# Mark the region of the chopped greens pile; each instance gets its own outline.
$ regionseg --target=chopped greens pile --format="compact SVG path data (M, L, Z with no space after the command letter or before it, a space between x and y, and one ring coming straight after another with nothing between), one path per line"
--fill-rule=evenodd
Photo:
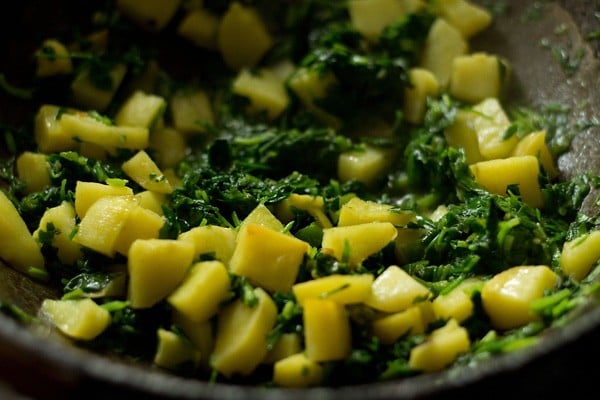
M600 185L599 177L589 173L564 182L553 168L577 131L561 106L547 105L544 109L512 108L502 95L511 62L489 54L448 53L448 36L463 44L490 24L491 12L465 1L447 2L467 9L463 25L454 25L453 9L430 1L376 1L384 12L369 21L369 1L206 1L108 2L77 35L44 42L35 56L38 67L32 93L10 86L0 73L3 89L15 96L30 96L41 103L34 119L18 127L1 124L4 151L0 166L2 189L41 251L43 264L23 263L0 245L0 258L33 277L64 289L63 299L45 301L40 320L50 321L81 346L154 364L184 376L219 382L275 386L337 386L402 378L463 365L532 345L543 332L568 322L569 312L599 295L598 246L589 245L579 254L576 246L597 241L598 217L582 213L583 200ZM477 74L497 80L495 89L480 94L481 81L463 90ZM40 323L7 303L0 303L2 311L26 323ZM521 180L530 170L509 170L517 158L536 166L532 181ZM492 182L513 171L516 179L497 189L483 171L491 165ZM461 57L474 68L468 75L450 62ZM536 132L544 132L537 147L526 146ZM96 189L100 186L121 202L112 203ZM513 299L502 297L511 283L517 286ZM135 135L145 135L144 145L130 145ZM171 46L185 58L160 53ZM213 302L214 309L203 318L194 318ZM2 226L11 224L0 201ZM39 184L39 159L48 175ZM69 218L51 216L49 210L66 211ZM502 312L525 315L516 323ZM137 96L143 107L125 109ZM194 237L199 228L208 228L213 234ZM426 344L444 342L441 354ZM322 288L304 289L312 282L323 282ZM495 79L485 67L492 60ZM267 276L275 270L282 269L282 276ZM341 282L327 286L328 277ZM141 251L156 246L156 254ZM540 280L522 278L531 273Z

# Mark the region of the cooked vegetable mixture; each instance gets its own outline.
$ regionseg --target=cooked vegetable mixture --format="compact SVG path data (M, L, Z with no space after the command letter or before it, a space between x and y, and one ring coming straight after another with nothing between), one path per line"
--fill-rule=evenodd
M335 386L402 378L468 364L534 344L543 333L568 321L570 312L599 292L600 231L595 230L598 218L580 212L583 200L600 182L593 174L562 181L555 160L568 149L572 132L555 124L565 109L549 106L541 110L509 107L510 61L491 53L470 51L470 39L493 23L493 14L482 6L463 0L234 1L116 0L94 14L89 25L68 37L48 37L35 53L38 93L48 92L33 121L21 127L2 126L6 148L0 172L4 183L0 198L0 259L23 273L63 289L63 298L44 300L39 317L82 346L139 360L183 375L211 381L286 387ZM165 59L156 43L186 48L187 59ZM182 63L195 64L195 74L183 73Z

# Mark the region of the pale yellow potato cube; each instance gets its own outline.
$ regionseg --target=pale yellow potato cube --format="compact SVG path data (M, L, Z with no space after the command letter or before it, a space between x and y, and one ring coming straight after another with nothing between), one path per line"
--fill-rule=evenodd
M546 143L546 133L545 129L540 131L532 132L520 139L515 148L513 149L512 156L518 156L531 155L537 157L542 166L551 179L557 177L559 172L556 166L555 160L554 160Z
M144 189L159 193L168 194L172 192L173 188L164 174L148 154L144 150L140 150L136 154L121 165L123 172Z
M220 306L230 295L230 281L228 272L224 264L219 261L205 261L194 264L180 285L167 298L168 302L182 315L193 322L199 322L206 321L216 314Z
M80 245L110 257L115 255L118 237L130 214L138 205L133 195L126 195L124 196L112 196L102 197L91 205L84 216L79 223L77 231L72 240Z
M115 116L115 124L123 126L135 126L147 128L152 130L156 125L158 120L162 117L167 105L163 97L138 90L131 94L121 106Z
M135 193L135 197L141 207L152 211L158 215L163 216L164 212L161 206L165 203L166 195L162 193L158 193L148 190Z
M271 211L264 203L260 203L245 217L241 224L241 225L254 224L279 232L283 231L284 227L282 223Z
M508 76L508 67L505 62L495 55L490 55L482 52L479 52L467 55L462 55L455 57L452 63L451 77L449 83L449 90L450 94L460 100L471 103L476 103L484 100L488 98L497 98L501 97L503 88Z
M356 266L370 256L380 251L394 240L397 235L397 230L394 225L388 222L372 222L355 225L335 227L323 230L322 248L330 253L337 259L341 261L346 261L352 266Z
M298 353L277 361L274 366L273 373L273 380L276 385L281 387L296 388L303 388L318 385L323 380L324 369L320 364L310 359L303 353Z
M74 139L70 133L65 131L60 120L60 116L61 108L57 106L49 104L43 104L38 110L35 117L34 130L34 136L40 152L45 153L49 153L72 150L76 148L78 143Z
M96 110L100 112L105 111L110 104L123 81L127 72L127 68L125 64L117 64L110 69L109 74L111 82L110 87L98 87L94 82L90 75L92 73L90 68L82 69L71 84L71 91L73 100L78 107L85 109Z
M571 277L574 281L578 282L585 278L600 258L600 231L595 230L574 239L564 243L561 254L560 263L561 269L564 275Z
M295 284L292 288L293 293L298 303L302 306L308 298L326 298L334 301L340 304L347 304L360 303L366 300L371 294L371 288L374 278L372 274L346 275L335 274L310 280Z
M133 242L138 239L155 239L159 237L161 229L166 221L159 215L148 209L139 206L131 210L117 238L115 245L115 251L123 255L127 255L130 247Z
M465 38L469 38L486 29L492 22L492 14L484 8L469 1L465 0L437 0L435 4L440 15L460 31Z
M213 325L213 320L198 322L194 322L188 319L174 310L173 315L173 323L182 330L185 335L200 353L200 366L206 370L210 370L210 356L214 348Z
M191 91L179 91L173 94L170 100L170 110L174 128L184 134L200 134L206 131L205 124L214 124L214 114L211 102L208 93L204 90L199 89Z
M92 340L102 333L111 324L111 317L108 311L97 304L93 300L86 298L87 299L69 300L61 300L45 299L41 306L41 313L57 328L64 334L69 337L78 340Z
M392 344L402 337L408 334L419 334L425 332L425 323L423 319L421 307L417 306L411 306L408 309L374 320L372 326L373 335L377 337L383 345L387 345Z
M333 128L337 128L342 125L339 118L329 113L318 106L318 101L326 97L328 91L333 86L338 84L334 74L331 72L320 73L322 72L313 69L301 68L296 70L289 79L288 84L289 88L298 98L302 104L318 118L323 122Z
M149 147L152 150L153 158L160 168L174 168L184 159L187 153L188 149L185 136L182 133L175 129L170 127L165 127L165 128L154 131L150 137Z
M471 298L472 292L483 287L483 280L472 278L462 282L448 293L440 295L433 300L433 310L436 317L443 320L453 319L461 323L473 315L474 304Z
M309 359L316 362L342 360L351 352L351 332L349 318L343 305L329 299L307 298L304 303L303 310L304 332L305 351Z
M479 141L477 133L471 123L471 122L474 117L471 111L459 110L456 115L452 124L444 130L444 135L449 146L465 150L464 151L466 161L468 165L484 160L479 150Z
M289 98L283 80L269 69L261 69L255 72L244 67L238 74L232 83L232 92L238 95L243 96L249 99L250 103L247 111L252 114L266 112L267 118L272 120L278 117L287 107L289 103Z
M339 180L343 182L352 180L356 180L370 186L375 184L377 180L382 178L389 167L393 159L392 152L388 149L379 148L367 145L363 150L354 150L341 153L338 159L337 171Z
M272 46L274 41L259 13L255 8L243 5L237 1L231 3L228 9L223 16L217 32L217 40L218 48L222 55L224 60L228 67L234 70L238 70L245 67L253 67L258 63Z
M421 57L421 61L420 65L434 74L441 88L446 88L450 79L452 68L452 63L455 57L468 53L469 47L468 43L459 30L441 18L437 18L431 27L427 37Z
M280 221L289 222L294 219L294 215L293 210L302 210L307 212L314 217L321 227L326 228L332 227L332 224L325 212L324 207L324 201L322 196L315 196L303 194L292 193L289 197L277 204L275 210L275 214Z
M539 208L543 207L543 198L539 181L540 170L537 158L533 156L522 156L496 160L482 161L471 165L470 169L474 176L477 183L490 192L506 196L509 185L518 185L519 191L521 196L524 201L533 207Z
M194 259L196 259L202 255L211 255L216 259L228 265L235 248L236 240L236 232L233 228L223 227L215 225L206 225L193 228L188 231L184 232L179 235L178 240L187 241L193 243L195 248Z
M158 340L158 346L153 361L154 364L162 368L173 370L185 363L191 363L196 366L200 362L201 354L189 341L175 333L162 328L159 328L157 332Z
M383 273L378 276L373 283L372 288L371 295L364 303L380 311L395 313L405 310L419 302L429 299L432 295L429 289L398 266L393 265L385 269Z
M43 78L58 75L70 74L73 70L73 66L69 52L65 45L56 39L50 38L43 41L36 55L36 67L35 76ZM44 55L46 54L51 54L51 56Z
M253 372L267 354L267 335L275 324L277 316L277 308L274 302L266 292L260 288L255 288L254 292L258 299L258 304L253 307L248 306L238 299L229 305L218 315L215 347L211 357L211 368L228 377L238 373L242 375L247 375Z
M45 262L38 244L14 205L4 192L0 190L0 231L0 258L13 267L23 272L28 273L29 269L33 268L45 271Z
M300 334L296 333L283 333L277 340L272 347L267 353L265 357L262 361L263 364L271 364L302 351L302 338Z
M46 155L44 154L25 151L18 156L16 160L16 169L17 175L25 184L25 189L26 193L31 193L41 191L48 187L51 183L49 171L49 164L46 159Z
M64 200L60 205L47 209L40 220L38 229L33 234L34 238L38 238L41 231L49 231L49 224L53 225L56 232L52 238L52 246L57 248L57 258L64 264L69 265L73 264L82 257L81 245L71 240L70 235L76 227L76 219L75 210L72 204Z
M119 12L129 18L144 29L153 32L157 32L163 30L169 23L175 15L181 4L181 0L145 0L141 2L137 0L117 0L116 4Z
M427 101L429 97L434 96L439 92L440 86L435 75L429 70L422 68L414 68L409 71L409 78L412 86L406 88L404 94L403 114L406 121L415 124L422 124L427 107Z
M470 348L470 342L469 335L466 329L462 327L454 320L449 320L446 325L433 331L427 340L413 348L410 353L409 360L409 366L415 370L426 372L433 372L440 371L454 362L458 356L468 352Z
M211 12L202 8L197 8L199 9L190 10L182 19L178 26L177 31L178 34L195 45L201 47L211 50L217 50L217 34L220 22L220 18Z
M348 3L348 10L353 28L370 41L376 41L384 29L386 27L401 19L407 13L416 11L424 6L423 1L405 0L371 0L367 1L361 0L350 0Z
M490 318L493 326L498 329L505 330L522 326L540 318L529 308L532 302L543 297L546 291L554 289L559 284L559 277L547 266L517 266L503 271L492 278L484 284L481 293L481 297L484 310Z
M473 117L470 121L471 126L477 133L480 154L486 160L490 160L509 157L519 140L515 134L505 139L506 130L510 127L510 121L497 98L488 98L477 104L472 108L473 112Z
M373 201L363 200L357 197L353 197L347 202L343 204L340 210L338 221L338 226L346 226L355 225L372 222L387 222L391 223L395 226L405 226L409 223L415 221L416 217L414 211L398 210L391 205L378 203Z
M138 239L131 245L128 255L128 271L129 275L128 292L128 299L132 308L149 308L170 294L181 283L193 261L194 246L190 243L182 241L163 239Z
M133 190L126 186L115 186L93 182L77 181L75 189L75 200L74 205L77 216L81 219L84 218L89 208L100 198L112 196L122 196L133 195Z
M237 243L229 264L229 268L232 273L248 278L252 283L272 292L276 291L285 293L290 291L296 279L301 264L305 255L310 249L309 244L289 234L279 232L253 223L243 225L237 236Z

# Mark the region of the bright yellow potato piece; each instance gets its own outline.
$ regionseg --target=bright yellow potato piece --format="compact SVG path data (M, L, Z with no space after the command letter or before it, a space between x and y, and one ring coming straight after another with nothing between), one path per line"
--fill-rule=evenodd
M130 247L133 242L138 239L155 239L159 237L161 229L165 222L161 216L148 209L139 206L131 210L117 238L115 245L115 251L123 255L127 255Z
M165 369L176 370L176 368L184 363L192 362L195 366L198 364L201 358L201 354L191 343L175 333L165 329L159 328L157 332L158 340L158 347L153 360L154 364Z
M479 143L477 133L472 126L471 121L474 118L472 112L463 110L459 110L452 124L444 130L445 137L449 146L463 149L465 154L466 161L469 165L484 160L479 150Z
M217 33L220 21L220 18L216 15L202 8L198 8L190 11L183 17L177 29L178 34L192 43L197 46L212 50L217 50Z
M368 185L374 185L376 181L382 177L392 161L391 152L389 149L378 148L371 146L365 146L365 150L356 150L345 152L339 155L337 170L339 179L343 182L352 180L356 180Z
M166 199L166 194L158 193L146 190L147 191L142 191L135 194L135 197L141 207L152 211L158 215L163 216L164 212L162 206Z
M68 50L63 43L55 39L47 39L43 41L39 51L46 51L50 50L53 53L54 57L50 58L39 54L36 58L36 71L35 73L36 77L46 77L71 73L73 69L71 58Z
M248 69L244 68L238 74L232 83L232 92L241 96L247 97L250 101L248 112L253 113L266 112L268 119L272 120L278 117L287 107L289 103L289 98L283 80L273 72L268 69L261 69L255 72Z
M110 87L98 87L94 82L90 75L92 73L91 68L82 69L73 81L71 85L71 90L74 103L80 108L88 110L95 110L102 112L107 109L124 79L127 72L127 66L121 63L113 66L108 73L110 78L111 83Z
M213 325L212 320L200 322L193 322L182 315L175 310L173 313L173 323L180 328L186 336L200 353L200 365L205 369L210 370L210 355L214 348Z
M77 181L75 189L75 202L74 204L76 213L80 219L84 218L89 208L97 201L101 198L111 196L122 196L133 195L133 190L126 186L116 186L98 183L96 182L91 182Z
M305 211L314 217L321 227L326 228L332 227L332 225L324 210L324 201L322 196L315 196L292 193L289 197L277 204L275 212L278 219L284 222L288 222L294 220L294 215L292 210L296 209Z
M389 222L372 222L362 224L329 228L323 230L322 248L330 251L335 258L341 261L345 260L352 266L356 266L370 256L380 251L394 240L397 235L397 231L393 224Z
M187 149L187 144L184 135L174 128L168 127L162 129L158 129L151 134L149 147L152 150L153 158L160 168L174 168L183 160L186 155Z
M228 272L224 264L218 261L197 262L187 274L180 286L171 293L167 300L177 311L188 319L193 322L199 322L206 321L216 314L221 303L229 297L230 293L230 281Z
M348 10L353 28L363 35L367 39L374 41L378 38L386 26L398 21L405 14L416 11L424 6L423 1L409 0L372 0L368 1L358 0L350 0L348 3Z
M71 150L77 148L77 143L69 132L64 131L61 121L58 118L61 108L57 106L48 104L43 104L38 110L35 117L34 130L34 135L39 151L46 154L55 152Z
M467 53L469 49L468 43L459 30L450 24L444 18L437 18L431 27L426 40L421 58L421 66L434 74L441 88L447 87L450 78L453 58Z
M228 377L236 373L243 375L248 375L258 366L267 353L267 334L274 326L277 316L277 308L274 302L265 291L257 287L254 291L259 301L257 305L253 307L246 306L241 300L236 300L219 313L218 318L215 347L211 359L211 366L220 373Z
M48 231L48 225L52 224L56 232L52 238L52 246L57 248L57 256L60 261L67 265L72 265L82 256L81 245L71 240L70 236L76 226L76 217L73 205L67 201L63 201L59 206L53 207L46 210L40 220L39 227L33 234L34 238L38 238L41 231Z
M26 193L31 193L43 190L51 184L49 172L49 165L46 159L46 155L39 153L35 153L26 151L18 156L16 162L16 172L19 178L24 181Z
M543 198L539 181L539 163L536 157L532 156L522 156L496 160L482 161L471 165L470 169L474 176L477 183L490 192L502 195L506 195L507 191L509 185L518 185L520 194L523 200L533 207L539 208L543 206Z
M244 219L241 224L242 226L248 224L255 224L280 232L284 229L284 226L270 210L268 207L261 203L254 208Z
M437 0L435 4L440 15L460 31L465 38L469 38L486 29L492 23L492 15L484 8L465 0Z
M378 203L371 201L363 200L357 197L353 197L341 207L338 220L338 226L346 226L355 225L372 222L387 222L391 223L395 226L404 226L415 220L415 213L411 211L399 210L395 210L392 205Z
M427 100L429 96L433 96L437 94L440 86L435 75L429 70L422 68L414 68L409 71L409 77L412 87L405 88L403 111L406 121L415 124L422 124L427 106Z
M115 124L123 126L133 126L144 127L152 130L156 125L158 120L162 117L167 105L163 97L153 94L143 92L138 90L131 94L117 112L115 116Z
M300 388L318 385L323 380L323 367L316 362L310 359L303 353L298 353L277 361L274 366L273 380L276 385L281 387Z
M428 339L411 350L409 358L409 366L414 369L424 372L433 372L441 370L454 362L459 355L468 352L470 348L470 342L467 330L459 325L455 320L449 320L446 325L433 331Z
M236 233L234 229L230 228L213 225L207 225L193 228L186 232L180 234L177 240L187 241L193 243L195 248L194 257L195 259L202 255L213 255L216 259L221 261L225 264L228 264L234 251L236 240Z
M266 364L270 363L274 363L285 358L298 353L302 351L302 340L301 336L297 333L283 333L268 352L262 362Z
M488 98L497 98L501 97L503 87L508 75L508 67L505 62L497 56L488 54L481 52L471 54L458 56L454 58L452 65L449 90L450 94L458 99L466 102L475 103L482 101Z
M515 328L539 319L530 309L531 302L543 297L546 291L555 288L559 282L559 278L548 266L518 266L506 270L496 275L484 284L481 293L483 307L490 318L494 327L502 330Z
M70 300L59 300L45 299L42 304L41 309L42 314L49 319L52 324L58 328L61 332L70 337L77 340L92 340L102 333L111 324L111 317L108 311L100 306L87 297L86 299Z
M179 91L173 94L169 102L173 123L173 127L184 134L199 134L204 133L206 129L204 124L214 124L214 114L208 93L203 90L196 90L194 91Z
M158 32L165 28L169 22L175 15L181 3L181 0L146 0L142 2L135 0L117 0L117 8L121 13L132 20L141 27L152 32Z
M326 298L335 301L340 304L345 304L360 303L370 296L371 290L371 286L374 280L373 275L369 274L353 275L343 275L335 274L295 284L292 288L293 293L299 305L303 305L307 298Z
M559 175L556 167L555 162L546 143L546 133L545 129L540 131L533 132L520 139L513 151L511 156L520 156L529 155L537 157L544 169L548 174L550 178L554 178Z
M246 277L254 284L272 292L278 291L285 293L290 291L295 280L304 257L310 248L309 244L290 235L283 233L255 224L250 223L242 227L237 237L237 243L229 264L229 268L232 273Z
M309 298L305 300L303 308L304 334L306 354L310 360L318 362L340 360L344 359L351 352L351 333L349 320L344 306L330 299Z
M515 134L508 138L503 137L511 124L498 99L494 98L488 98L477 104L473 108L473 117L470 122L471 126L477 133L480 154L486 160L490 160L508 157L518 143L518 139Z
M242 5L238 2L232 2L222 18L217 35L217 40L218 48L221 53L226 64L233 70L238 70L242 68L255 66L262 58L271 47L273 43L273 39L270 34L256 9Z
M472 278L474 279L468 279L462 282L456 287L446 294L440 295L433 300L433 310L436 317L444 320L453 319L460 323L464 321L473 314L474 306L471 296L474 290L481 287L484 283L479 279Z
M298 68L292 75L288 81L288 85L292 92L297 96L301 103L319 119L331 127L336 128L342 124L339 118L325 111L317 105L319 100L325 98L328 91L332 86L337 85L337 80L332 72L321 73L318 71L305 68Z
M376 278L372 286L371 296L364 303L378 310L386 312L399 312L407 309L420 301L427 299L431 297L431 293L428 288L416 280L405 271L397 266L389 266L385 271Z
M119 235L131 212L138 206L133 195L126 195L124 196L113 196L103 197L98 200L89 208L79 224L77 231L73 238L76 243L110 257L114 256Z
M425 323L423 319L422 311L419 306L411 306L406 310L383 317L373 321L372 326L373 334L379 339L381 343L387 345L393 343L406 334L419 334L425 332Z
M139 151L132 157L123 163L121 167L124 173L146 190L150 190L159 193L169 194L174 190L162 171L158 167L155 163L145 151Z
M600 258L600 231L595 230L583 235L565 243L561 253L560 265L563 273L578 282L585 278L588 275L592 268Z
M193 244L187 242L163 239L138 239L131 245L128 255L128 270L129 274L128 297L132 308L149 308L170 294L181 282L184 278L188 269L192 265L194 250Z

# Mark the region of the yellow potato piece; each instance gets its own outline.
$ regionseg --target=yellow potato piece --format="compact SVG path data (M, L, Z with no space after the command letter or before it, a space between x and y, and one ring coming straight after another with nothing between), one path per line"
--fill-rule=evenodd
M211 255L218 260L222 261L224 264L228 264L235 248L236 240L236 233L234 229L215 225L207 225L196 227L180 234L177 240L187 241L194 244L195 249L194 256L195 259L202 255Z
M298 353L287 357L276 362L273 371L273 380L276 385L281 387L298 388L308 387L318 385L323 379L324 370L322 366L316 362L310 359L303 353Z
M472 109L472 118L469 122L471 126L477 134L480 154L486 160L492 160L502 158L509 157L518 142L517 136L513 135L505 139L506 132L510 125L510 121L497 98L488 98L475 105Z
M152 129L156 126L157 122L162 116L167 106L165 99L163 97L138 90L129 96L117 112L115 116L115 124L123 126L137 126Z
M150 157L144 150L140 150L132 157L123 163L121 167L124 173L146 190L150 190L159 193L168 194L172 192L173 188L164 174Z
M52 58L43 56L36 57L36 68L35 75L38 77L46 77L71 73L73 69L72 61L68 50L63 43L55 39L50 38L43 41L40 50L49 50L50 48L54 55Z
M460 323L461 323L473 315L474 305L471 296L474 290L480 289L483 285L483 281L474 278L472 279L468 279L462 282L448 293L440 295L433 300L433 310L436 317L444 320L453 319Z
M585 278L588 275L592 268L600 258L600 231L592 231L565 243L561 253L560 265L563 273L578 282Z
M444 130L444 134L447 141L448 145L455 148L459 148L464 150L466 161L469 165L484 160L479 150L479 143L477 133L471 123L471 121L474 117L470 111L458 110L455 118L452 124Z
M348 10L353 28L369 40L374 41L378 38L385 27L397 21L405 14L416 11L424 6L423 1L407 0L372 0L368 1L358 0L350 0L348 3Z
M111 317L108 311L100 306L91 299L87 298L78 300L59 300L45 299L42 304L41 309L42 314L48 318L62 333L74 339L81 340L92 340L102 333L111 324Z
M412 306L406 310L383 317L373 321L372 325L373 335L379 338L380 342L385 345L393 343L406 334L419 334L425 332L425 324L422 313L423 313L421 307L417 306Z
M43 190L51 184L49 169L49 164L46 159L46 155L40 153L36 153L25 151L18 156L16 162L16 172L18 177L26 184L25 190L27 194Z
M427 101L428 97L436 95L439 91L440 86L435 75L430 71L423 68L414 68L409 71L409 78L412 86L405 89L403 111L405 119L409 122L415 124L422 124L427 107Z
M366 304L378 310L386 312L399 312L407 309L420 301L425 300L431 297L431 293L428 288L416 280L405 271L397 266L389 266L384 272L377 277L373 283L371 294L365 301Z
M404 226L415 220L415 215L414 211L396 210L392 205L376 203L377 202L363 200L357 197L353 197L341 207L338 220L338 226L344 226L355 225L372 222L387 222L391 223L395 226Z
M426 40L422 54L420 66L432 72L435 76L440 86L445 89L450 79L453 58L468 53L469 45L459 30L442 18L437 18L431 27Z
M293 209L304 210L314 217L321 227L326 228L332 227L332 225L324 210L324 201L322 196L315 196L292 193L289 197L277 204L275 211L276 216L280 221L289 222L294 219Z
M508 75L508 67L505 62L497 56L488 54L481 52L471 54L458 56L454 58L452 65L449 89L450 94L460 100L471 103L476 103L484 100L488 98L499 98L502 93L502 89Z
M116 186L93 182L77 181L75 189L75 202L74 204L76 213L79 218L84 218L88 210L95 202L101 198L109 196L120 196L133 195L133 190L126 186Z
M326 298L334 301L340 304L345 304L360 303L367 299L371 293L371 286L374 280L373 275L369 274L353 275L343 275L335 274L295 284L292 288L293 293L299 305L303 305L307 298Z
M262 362L266 364L274 363L285 358L298 353L302 351L302 337L297 333L283 333L268 352Z
M161 229L165 222L162 217L150 210L137 205L129 214L117 238L115 245L115 251L123 255L127 255L130 247L133 242L138 239L155 239L159 237Z
M60 205L47 209L40 220L39 227L33 234L34 238L38 238L41 231L48 231L48 224L52 224L57 232L52 239L52 246L57 248L57 256L62 263L69 265L73 264L82 257L81 245L71 240L70 236L76 226L76 219L75 210L72 204L64 200Z
M366 145L364 149L345 152L339 155L337 168L339 180L343 182L352 180L356 180L367 185L374 185L384 174L393 159L391 156L392 154L390 150Z
M245 68L239 72L237 76L232 83L232 92L247 98L251 101L247 112L252 114L266 112L268 119L272 120L278 117L287 107L289 103L289 98L284 84L284 80L268 69L261 69L255 72Z
M453 363L459 355L468 352L470 348L470 342L467 330L459 325L455 320L449 320L446 325L433 331L427 340L413 348L410 353L409 360L409 366L414 369L424 372L432 372L439 371Z
M484 8L469 1L465 0L436 0L436 4L439 14L451 24L458 29L465 38L469 38L486 29L492 22L492 14Z
M256 224L276 231L281 232L284 228L283 224L279 220L271 211L268 207L261 203L254 208L244 219L241 224L241 226L248 224Z
M175 310L173 313L173 323L181 329L185 335L199 352L201 356L200 359L200 364L204 369L209 370L210 368L210 355L214 349L213 322L212 320L199 322L195 322L190 320Z
M309 298L305 300L303 308L304 336L306 354L310 360L318 362L340 360L344 359L351 352L351 336L350 323L345 309L343 305L329 299Z
M190 342L173 332L161 328L157 330L158 342L158 347L153 360L154 364L160 367L173 370L185 363L192 362L195 366L200 362L201 354Z
M88 110L95 110L102 112L107 109L124 79L127 73L127 66L120 62L109 69L108 73L111 82L110 87L98 87L91 77L92 69L88 67L80 70L79 74L75 78L71 84L71 92L74 103L80 108ZM76 123L74 127L70 125L69 131L76 134L76 128L81 125ZM114 131L102 130L103 136L106 136L99 140L105 141L107 133L114 133ZM119 140L115 135L111 135L111 143L115 143L115 139ZM86 139L93 139L93 135L86 134ZM128 130L124 130L123 132L128 132ZM106 143L97 143L101 145Z
M34 126L34 135L39 151L46 154L55 152L71 150L77 148L77 143L68 131L64 130L60 119L57 118L61 109L58 105L44 104L38 110L35 117Z
M546 172L547 172L550 178L555 178L559 174L554 160L546 143L546 133L545 129L540 131L532 132L521 139L513 150L512 156L522 156L529 155L537 157Z
M217 49L217 33L220 21L220 17L202 8L198 8L190 11L183 17L177 29L178 34L192 43L197 46L212 50Z

